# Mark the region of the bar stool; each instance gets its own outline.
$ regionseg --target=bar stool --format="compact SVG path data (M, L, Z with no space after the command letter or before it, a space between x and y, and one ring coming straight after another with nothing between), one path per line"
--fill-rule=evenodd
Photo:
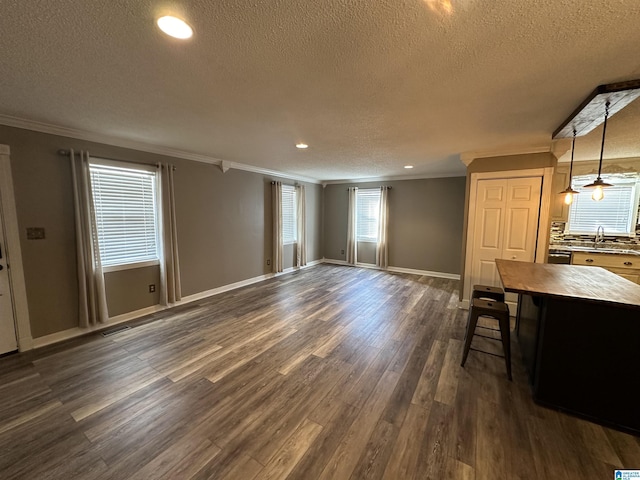
M505 294L503 289L499 287L495 287L486 285L474 285L472 293L472 299L477 298L489 298L501 302L505 302Z
M461 365L463 368L470 350L486 353L491 353L471 348L473 336L476 335L495 340L495 338L475 333L476 328L479 317L489 317L498 320L507 372L508 379L512 381L511 368L510 335L510 329L509 310L507 305L501 301L489 300L481 298L472 298L470 307L462 362ZM479 327L483 329L488 327ZM489 328L491 330L498 330Z

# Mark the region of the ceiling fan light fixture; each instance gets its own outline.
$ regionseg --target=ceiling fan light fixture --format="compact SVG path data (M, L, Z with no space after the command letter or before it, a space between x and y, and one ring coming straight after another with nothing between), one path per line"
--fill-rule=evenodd
M180 39L188 39L192 37L193 33L193 29L182 19L172 16L164 16L157 19L157 25L164 33L172 37Z

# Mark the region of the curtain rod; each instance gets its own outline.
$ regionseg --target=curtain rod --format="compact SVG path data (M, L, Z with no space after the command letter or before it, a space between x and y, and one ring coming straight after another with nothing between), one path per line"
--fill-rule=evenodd
M108 160L114 160L112 161L127 163L139 165L150 166L158 165L157 163L155 164L125 160L107 159ZM60 149L57 151L58 155L65 156L70 156L71 152L72 151L64 149ZM177 171L177 168L173 165L169 164L175 172L176 169Z
M378 188L376 187L368 187L365 189ZM388 189L392 189L392 187L390 186L385 187ZM360 188L358 187L349 187L347 190L350 188Z

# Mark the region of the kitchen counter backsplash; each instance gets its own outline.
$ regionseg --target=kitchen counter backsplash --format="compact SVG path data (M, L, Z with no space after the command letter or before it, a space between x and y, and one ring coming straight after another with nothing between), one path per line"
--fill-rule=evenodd
M551 223L550 244L554 245L575 246L593 246L594 242L594 235L577 235L564 233L565 226L565 222L558 222ZM640 223L636 227L636 237L623 237L607 236L605 232L604 242L599 244L600 247L609 248L615 248L636 250L640 250Z

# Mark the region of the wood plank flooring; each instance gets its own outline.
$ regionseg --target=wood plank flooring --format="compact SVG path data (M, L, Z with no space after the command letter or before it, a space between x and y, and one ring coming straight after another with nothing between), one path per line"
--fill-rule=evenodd
M5 479L385 479L613 479L613 468L640 468L640 439L535 405L531 399L517 345L513 342L513 382L507 381L503 359L471 351L465 369L459 367L467 313L457 309L457 281L329 265L320 265L160 313L132 324L133 328L106 338L96 334L61 345L0 359L0 478ZM500 343L475 337L474 346L500 352Z

